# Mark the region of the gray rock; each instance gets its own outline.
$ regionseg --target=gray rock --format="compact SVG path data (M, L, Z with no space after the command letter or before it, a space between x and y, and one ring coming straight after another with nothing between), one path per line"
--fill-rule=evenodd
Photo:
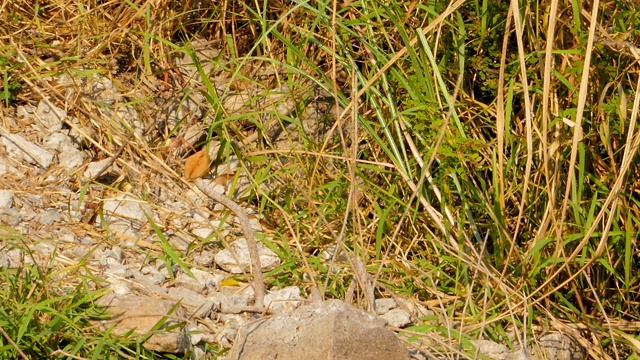
M151 206L124 194L112 199L104 200L103 211L111 230L136 236L135 231L140 229L142 225L147 223L146 214L152 217L153 213ZM101 226L101 219L96 218L96 223Z
M4 133L0 133L0 142L6 149L9 156L15 159L23 160L31 164L37 164L42 167L47 168L51 165L54 159L54 155L43 148L29 141L20 135L14 134L8 135Z
M208 298L218 304L221 312L228 314L237 314L242 312L248 307L251 296L248 294L229 294L222 292L213 292L208 295Z
M358 359L404 360L409 358L408 351L392 331L386 328L383 320L363 312L337 300L330 300L323 303L303 306L290 313L283 313L262 321L249 323L241 328L237 340L227 356L228 360L271 359L287 359L324 360L339 359L343 360Z
M54 223L55 222L59 222L61 221L61 217L59 211L54 209L51 209L44 211L39 214L36 216L35 221L43 225L50 225Z
M0 254L0 268L20 268L23 264L23 252L18 249L12 249L4 253Z
M513 354L511 350L505 345L496 343L492 341L482 339L474 341L474 344L478 353L490 359L495 360L512 360Z
M13 198L14 196L12 192L7 190L0 190L0 210L8 209L12 207L13 203Z
M181 287L168 288L167 296L176 301L180 301L181 305L185 306L189 314L191 314L203 318L208 318L212 311L219 309L220 304L213 299L205 297L189 289Z
M301 297L300 290L297 286L291 286L280 289L270 291L265 295L264 302L265 306L268 306L271 313L279 313L287 310L290 311L295 309L300 306L304 298Z
M105 274L108 274L115 275L121 278L130 278L134 277L133 272L129 265L124 265L116 263L114 264L109 264L109 267L105 270Z
M545 359L568 360L581 360L586 359L586 351L579 343L569 336L558 333L549 334L541 338L538 342L542 350L540 354L536 354L538 358Z
M181 286L200 293L206 289L206 283L192 277L188 274L184 273L178 273L174 281L174 286Z
M58 155L58 159L61 166L68 170L74 170L83 165L84 159L82 152L76 149L71 149L63 152Z
M409 313L404 310L399 308L394 308L383 314L379 316L387 321L390 325L399 328L403 328L411 323L411 318Z
M47 131L52 132L58 131L62 128L63 120L68 116L67 112L53 105L53 109L46 101L42 100L39 103L35 112L35 118L39 120L45 127Z
M112 159L109 157L102 160L89 163L86 169L83 174L84 177L89 178L93 178L99 174L105 167L111 163ZM115 162L102 174L112 171L111 169L117 170L117 165Z
M411 323L411 314L403 308L399 307L398 303L392 298L383 298L375 300L375 306L376 312L379 316L387 321L391 325L398 328L403 328Z
M51 134L44 139L42 144L44 148L49 150L60 151L64 143L69 141L68 136L60 132L55 133Z
M250 271L250 267L251 261L246 241L244 238L241 238L230 244L230 249L225 249L216 254L215 259L216 264L226 271L237 274ZM258 251L263 272L271 270L280 264L280 259L272 250L268 248L262 243L258 243Z
M113 319L116 323L112 332L117 335L123 335L133 330L137 334L145 336L159 323L163 323L161 327L143 343L144 347L150 350L178 354L184 353L190 349L190 339L188 333L183 330L184 326L179 324L186 322L186 312L184 308L172 301L164 300L132 295L118 295L110 293L98 299L97 304L106 307L108 312L113 315ZM170 327L171 330L162 330Z
M22 222L22 217L20 213L17 209L13 208L8 208L10 209L0 209L0 223L8 225L14 227L18 225Z
M215 255L212 251L206 250L204 250L199 253L195 255L194 254L193 263L201 266L208 266L213 264L214 262Z

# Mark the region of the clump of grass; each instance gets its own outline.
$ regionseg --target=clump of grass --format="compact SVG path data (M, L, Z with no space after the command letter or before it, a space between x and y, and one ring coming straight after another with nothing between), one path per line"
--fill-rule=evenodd
M3 286L0 295L3 306L0 310L0 359L60 358L106 358L143 359L158 358L158 354L150 352L141 347L143 338L112 337L109 332L96 332L95 322L105 317L104 311L93 303L105 292L96 288L96 279L80 264L65 269L51 264L36 264L28 245L34 242L7 227L2 227L0 236L4 253L17 249L21 251L24 258L20 266L0 269L0 282Z

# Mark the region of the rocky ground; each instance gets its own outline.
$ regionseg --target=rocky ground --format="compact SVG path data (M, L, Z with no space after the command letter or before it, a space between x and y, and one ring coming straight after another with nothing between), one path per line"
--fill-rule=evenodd
M237 116L238 131L224 135L233 136L237 150L262 155L256 142L267 142L272 153L289 154L307 139L321 142L339 135L330 129L337 109L328 93L310 84L293 89L276 81L280 69L267 65L255 65L247 76L260 80L248 84L225 70L216 44L195 42L196 58L180 55L172 59L177 69L164 79L152 77L136 84L117 74L109 76L87 69L76 69L29 84L33 101L5 108L0 129L0 215L3 251L0 255L1 267L19 267L26 263L63 270L60 276L70 285L89 272L99 279L91 282L92 287L109 289L99 302L110 309L115 318L95 323L105 330L115 325L114 336L135 328L138 333L149 331L168 313L163 329L144 342L146 349L178 354L192 352L194 358L212 358L217 355L205 350L205 343L220 349L232 348L226 359L302 358L319 359L429 359L446 357L433 349L456 349L455 340L401 330L412 324L455 327L435 303L431 306L393 294L370 300L366 310L339 300L326 301L311 281L306 289L295 286L268 289L261 307L251 284L234 279L237 274L257 273L252 267L251 244L238 216L194 185L193 179L203 177L201 185L242 205L257 238L261 273L276 269L283 261L275 251L279 245L268 220L260 217L254 203L245 201L248 194L273 189L282 180L273 178L256 185L255 176L259 170L231 155L229 144L207 130L223 116ZM481 340L477 342L478 353L493 359L585 359L585 351L567 335L550 334L541 338L537 347L513 351L503 345ZM335 245L324 250L331 267L353 267L363 293L375 294L364 265L341 254ZM286 125L274 118L252 118L255 109L267 109L295 120ZM216 90L220 107L215 111L204 94ZM17 233L22 234L29 252L9 240ZM287 157L272 156L272 167L285 166Z

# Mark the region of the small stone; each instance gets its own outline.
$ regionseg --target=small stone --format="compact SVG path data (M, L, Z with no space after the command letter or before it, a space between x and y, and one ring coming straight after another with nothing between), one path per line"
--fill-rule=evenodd
M208 228L197 228L192 230L193 235L203 239L207 239L210 235L214 233L214 230L210 227L206 227Z
M194 256L193 261L196 265L204 266L208 266L213 264L215 255L212 251L206 250L204 250Z
M43 148L29 141L20 135L15 134L9 135L2 133L0 136L0 143L5 146L6 149L9 156L17 159L21 159L31 164L36 164L44 168L48 168L52 163L55 156Z
M214 300L216 299L207 298L200 294L187 288L179 287L168 288L167 296L173 300L180 301L181 305L185 306L188 313L203 318L207 318L213 310L217 310L221 305Z
M563 360L582 360L587 358L585 349L576 341L572 337L558 333L546 335L537 341L542 350L542 354L536 354L539 358Z
M97 300L97 304L106 307L108 312L112 314L117 323L113 329L113 333L117 335L125 334L133 331L138 334L145 336L161 321L165 323L142 344L146 348L153 351L182 354L189 350L191 341L187 332L181 330L181 323L186 322L187 318L185 309L173 301L157 299L132 295L124 295L108 294ZM172 330L164 330L168 328Z
M226 271L237 274L250 271L251 261L247 245L246 239L241 238L230 244L230 249L225 249L216 254L215 259L216 264ZM276 254L262 243L258 243L258 250L262 267L261 271L265 272L273 269L280 264L280 260ZM236 256L238 260L236 262Z
M23 264L23 254L21 250L17 249L12 249L8 251L0 254L0 268L20 268Z
M45 211L41 213L36 217L35 221L47 226L52 224L55 222L60 222L61 220L60 214L59 214L58 210L52 209Z
M46 101L42 100L38 104L37 108L35 111L35 118L42 122L42 123L46 128L47 131L52 132L59 131L62 127L63 122L66 117L67 119L67 112Z
M86 169L83 174L84 177L89 178L93 178L97 176L102 170L112 162L112 158L107 158L102 160L89 163ZM103 174L111 171L112 168L115 172L118 169L113 169L118 166L114 161L113 164L107 168Z
M512 354L511 350L505 345L499 344L489 340L480 339L482 340L476 340L474 343L479 354L484 356L490 359L497 360L511 360Z
M84 159L82 152L76 149L72 149L61 153L58 155L58 159L61 166L68 170L74 170L83 165Z
M282 289L270 291L265 295L264 302L265 306L268 306L270 311L276 314L285 311L290 311L295 309L301 305L304 299L300 295L300 289L296 286L290 286Z
M0 209L0 223L6 224L6 225L14 227L18 225L22 222L22 217L20 213L17 209L13 208L8 208L10 209Z
M13 204L13 198L14 196L12 192L7 190L0 190L0 210L3 210L11 208Z
M116 222L110 218L120 219L136 230L140 229L143 223L147 223L147 215L152 216L153 214L152 208L147 204L126 195L121 195L114 199L108 199L104 201L103 212L111 228L114 224ZM97 223L100 223L100 219L96 219Z
M61 148L64 142L68 141L68 136L60 132L56 132L56 133L51 134L44 139L42 144L44 148L45 148L49 150L59 151Z
M404 310L399 308L394 308L383 314L379 316L386 320L389 324L389 325L393 326L397 328L403 328L411 323L411 318L409 314Z
M223 292L216 292L208 294L208 298L214 301L215 303L220 304L220 309L223 313L232 314L237 314L243 312L246 307L248 306L250 298L249 294L227 294Z

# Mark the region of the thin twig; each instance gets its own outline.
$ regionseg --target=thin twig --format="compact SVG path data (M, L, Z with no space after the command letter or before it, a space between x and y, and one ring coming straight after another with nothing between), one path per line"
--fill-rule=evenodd
M4 337L13 347L23 359L27 360L29 359L26 355L19 347L10 337L0 325L0 332Z
M212 199L222 204L234 213L237 217L244 233L246 240L251 262L253 279L253 287L255 294L255 307L261 310L264 306L265 286L262 271L257 242L253 232L249 218L244 209L231 199L210 189L202 179L196 179L195 184L199 190Z
M127 137L115 154L111 157L110 161L97 172L91 179L91 180L96 181L100 178L101 175L111 167L122 153L126 146L128 145L132 138L135 132L131 132Z

